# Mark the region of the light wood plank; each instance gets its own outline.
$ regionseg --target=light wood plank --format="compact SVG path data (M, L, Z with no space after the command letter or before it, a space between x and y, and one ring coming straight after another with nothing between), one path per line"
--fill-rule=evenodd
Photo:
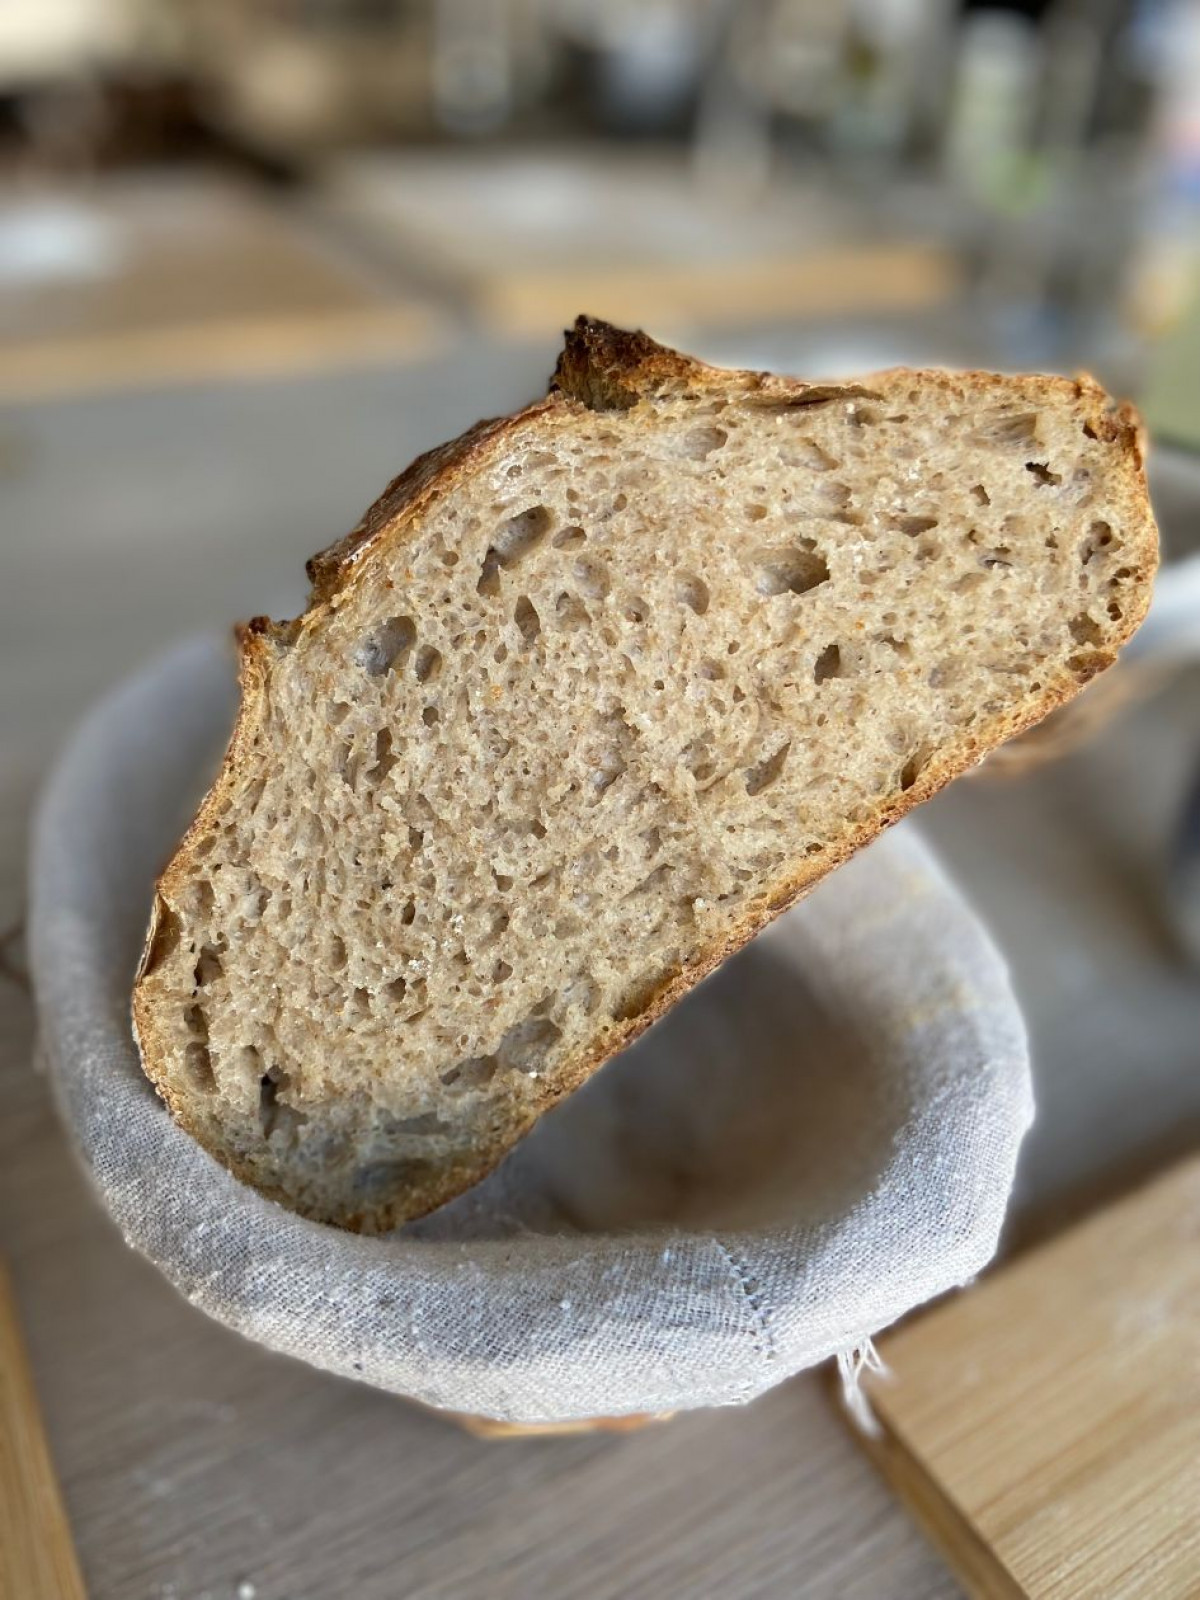
M43 1428L37 1397L18 1325L16 1307L6 1271L0 1263L0 1600L84 1600L84 1589Z
M989 1600L1179 1600L1200 1595L1200 1158L1193 1159L880 1342L892 1378L870 1383L871 1400L885 1434L874 1450L880 1465L975 1595Z
M390 367L427 356L447 339L448 328L434 313L407 307L326 311L293 315L267 315L188 327L150 328L61 339L33 346L0 344L0 402L39 400L134 388L149 388L219 381L258 381L366 366Z
M696 261L685 263L591 264L584 261L541 269L506 270L501 264L482 274L472 293L486 325L506 336L534 336L553 323L569 324L581 310L625 326L677 327L687 323L714 326L786 316L822 317L863 312L914 311L947 301L959 285L959 273L949 253L936 246L891 242L875 246L850 245L766 259Z
M339 232L314 222L298 205L284 206L250 186L207 175L108 178L102 185L66 185L34 194L0 193L0 229L14 249L47 253L50 269L13 274L0 303L0 400L20 400L228 378L278 376L418 358L441 339L445 326L435 306L346 246Z

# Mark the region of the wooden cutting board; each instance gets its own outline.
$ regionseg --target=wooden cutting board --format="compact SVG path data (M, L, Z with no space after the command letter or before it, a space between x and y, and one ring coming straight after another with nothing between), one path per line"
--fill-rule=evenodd
M18 1326L15 1306L5 1271L0 1263L0 1600L85 1600L85 1592L42 1425L32 1378Z
M1200 1595L1200 1159L1194 1158L878 1342L891 1377L868 1379L868 1395L883 1432L869 1446L885 1474L946 1557L971 1595L986 1600L1179 1600Z

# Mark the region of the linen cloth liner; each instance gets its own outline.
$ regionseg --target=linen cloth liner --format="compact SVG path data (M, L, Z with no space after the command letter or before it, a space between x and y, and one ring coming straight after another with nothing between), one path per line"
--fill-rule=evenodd
M548 1422L744 1402L830 1354L848 1354L911 1307L973 1277L993 1254L1032 1105L1025 1029L998 952L907 823L836 873L540 1126L483 1185L425 1221L383 1238L357 1237L298 1217L239 1183L172 1122L139 1069L128 1000L156 876L192 811L230 727L235 695L228 642L206 636L185 643L101 701L67 744L42 796L33 840L30 945L44 1056L63 1116L99 1195L125 1237L200 1309L253 1341L427 1404L509 1421Z

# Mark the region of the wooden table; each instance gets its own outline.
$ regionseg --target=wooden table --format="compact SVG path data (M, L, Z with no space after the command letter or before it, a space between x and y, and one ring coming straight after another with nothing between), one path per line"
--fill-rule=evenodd
M0 1253L9 1261L81 1562L94 1600L393 1600L404 1597L804 1597L808 1600L943 1600L959 1590L868 1465L832 1407L823 1374L797 1380L745 1410L693 1416L627 1436L485 1444L403 1403L266 1353L201 1317L119 1241L69 1154L33 1060L34 1022L21 975L20 939L26 819L38 781L63 734L97 692L184 630L298 602L303 557L354 521L366 498L415 450L535 392L551 361L550 349L521 347L426 367L32 405L0 411L0 514L5 535L0 607L0 928L6 929L0 984ZM1103 1186L1159 1159L1200 1129L1200 978L1175 956L1156 883L1184 772L1200 750L1200 698L1193 678L1118 726L1101 748L1016 785L967 781L929 808L929 829L1008 949L1034 1031L1042 1115L1023 1164L1018 1232L1046 1228Z
M0 399L8 400L194 381L292 375L376 361L394 364L438 345L444 325L434 306L391 272L379 270L331 229L261 189L208 175L175 171L25 191L0 189Z

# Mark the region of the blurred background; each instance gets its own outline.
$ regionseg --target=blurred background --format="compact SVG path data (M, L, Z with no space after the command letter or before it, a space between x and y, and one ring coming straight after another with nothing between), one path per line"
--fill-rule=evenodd
M0 0L0 998L0 1251L11 1265L76 1538L99 1596L696 1593L695 1573L738 1552L739 1595L791 1593L799 1571L812 1597L950 1596L959 1590L874 1481L815 1384L795 1384L743 1415L700 1416L625 1445L625 1468L592 1443L491 1465L441 1425L240 1343L193 1312L122 1246L74 1168L31 1060L34 1028L20 957L27 816L54 752L96 695L190 630L303 605L303 559L341 534L413 454L542 392L564 325L580 311L637 326L709 359L821 377L901 363L1070 371L1084 366L1144 408L1154 443L1150 476L1171 573L1142 650L1085 696L1123 685L1055 760L961 782L922 811L921 826L987 920L1010 963L1032 1035L1040 1116L1023 1160L1009 1246L1041 1236L1200 1141L1200 566L1200 404L1200 0L419 0ZM587 1585L552 1564L562 1505L604 1562L624 1562L621 1583ZM626 1550L611 1485L628 1481L671 1534ZM432 1540L435 1456L446 1503L465 1519L453 1546ZM284 1580L239 1582L269 1546ZM333 1468L315 1496L314 1438ZM439 1574L405 1588L408 1560ZM491 1570L496 1531L512 1565Z
M297 557L338 534L407 458L487 412L512 408L541 390L562 327L580 311L637 326L715 360L823 376L903 362L1094 371L1114 390L1139 400L1160 442L1200 444L1200 4L1186 0L608 0L5 0L0 10L0 408L0 487L12 494L16 569L60 545L132 625L107 630L97 649L114 670L179 625L300 600ZM1187 519L1170 515L1176 473L1161 470L1169 548L1190 548ZM85 550L70 544L70 509L86 494L94 530ZM141 594L114 567L107 539L144 564ZM174 577L181 596L147 621L146 591ZM35 626L27 605L12 626Z
M432 341L541 339L581 309L691 342L813 362L915 358L1063 367L1086 362L1117 388L1153 392L1168 432L1195 430L1182 351L1200 280L1200 8L1189 0L1031 0L1004 5L945 0L326 0L6 0L0 16L0 394L15 395L357 362L396 363L428 352Z

